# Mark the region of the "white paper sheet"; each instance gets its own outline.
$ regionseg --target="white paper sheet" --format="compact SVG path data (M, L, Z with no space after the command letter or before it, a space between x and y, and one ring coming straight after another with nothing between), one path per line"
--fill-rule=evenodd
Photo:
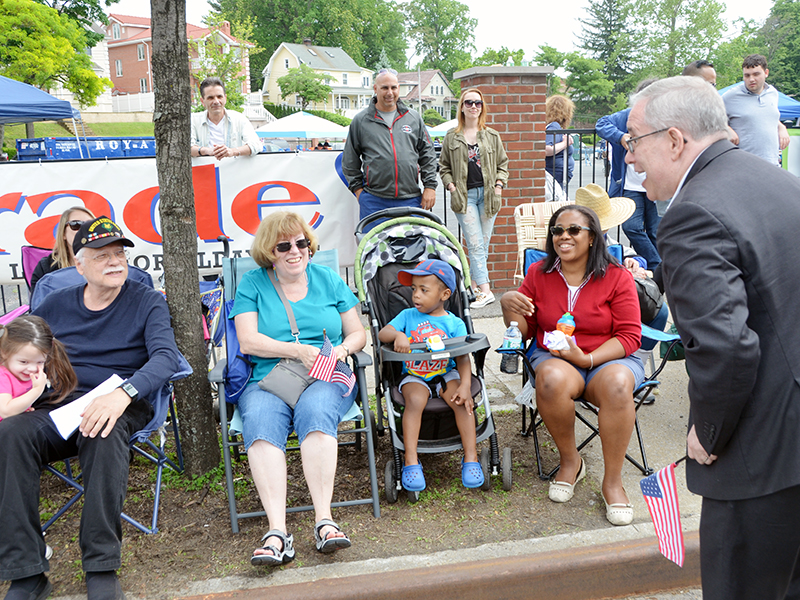
M66 405L51 411L50 416L54 422L58 431L62 438L67 439L79 426L82 420L81 414L91 401L97 397L111 392L122 384L124 380L119 375L114 374L94 389Z

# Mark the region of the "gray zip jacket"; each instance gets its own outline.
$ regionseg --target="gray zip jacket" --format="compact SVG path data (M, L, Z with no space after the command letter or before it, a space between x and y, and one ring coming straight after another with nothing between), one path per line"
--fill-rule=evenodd
M357 114L351 122L343 156L342 168L350 189L354 192L361 188L380 198L411 198L420 195L419 180L421 176L424 188L437 189L436 169L437 163L435 151L422 119L417 112L409 110L401 101L397 101L397 114L392 126L388 127L378 112L374 96L369 106Z

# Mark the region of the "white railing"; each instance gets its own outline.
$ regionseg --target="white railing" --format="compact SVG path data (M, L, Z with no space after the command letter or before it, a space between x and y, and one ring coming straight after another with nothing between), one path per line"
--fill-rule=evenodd
M112 111L116 113L133 112L154 112L154 92L147 93L132 94L112 96Z

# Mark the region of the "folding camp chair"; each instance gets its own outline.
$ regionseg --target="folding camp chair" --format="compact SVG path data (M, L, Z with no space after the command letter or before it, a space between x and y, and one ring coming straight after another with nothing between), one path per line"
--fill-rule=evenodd
M646 476L652 474L653 470L648 464L644 442L638 418L638 411L648 400L660 383L657 378L667 363L668 352L660 363L657 369L636 388L633 395L635 407L635 430L641 457L641 463L626 453L625 458ZM533 436L539 478L548 481L558 471L559 465L546 473L542 461L539 438L537 430L543 423L536 406L532 403L522 407L522 427L521 434L525 437ZM600 434L597 424L584 416L580 409L587 410L597 416L598 410L595 406L587 402L582 398L576 398L575 403L576 407L575 412L576 418L590 430L589 434L577 447L577 451L581 450ZM679 336L661 331L642 325L642 336L652 340L668 342L670 351L680 340ZM531 347L515 352L522 357L523 367L523 382L533 384L535 375L528 357Z
M49 255L52 251L48 249L32 246L21 246L21 252L23 276L30 291L31 285L31 280L33 272L41 259Z
M354 427L345 431L339 431L340 435L354 434L354 440L339 441L339 446L353 446L357 451L361 451L362 433L366 439L371 494L369 498L332 502L331 507L340 507L372 504L374 517L380 518L379 496L375 462L375 449L376 437L374 417L369 410L365 369L372 364L371 357L362 351L352 356L358 388L358 393L351 408L342 421L354 421ZM219 405L224 464L232 532L239 533L239 520L249 518L266 516L264 511L241 513L237 509L233 478L232 455L239 456L239 449L243 447L243 442L238 435L241 431L241 418L236 407L230 416L225 387L227 362L233 358L228 347L228 358L220 360L209 374L210 381L218 387L220 398ZM235 298L236 288L245 272L259 267L251 257L227 258L223 260L223 302ZM312 259L314 263L329 266L339 273L338 251L317 251ZM313 506L288 507L286 512L297 512L313 510ZM221 316L227 321L227 313ZM226 328L226 337L230 330Z
M146 534L156 533L163 471L164 467L168 466L178 473L183 472L183 460L179 437L177 433L177 421L173 400L173 382L191 375L193 370L181 354L179 371L160 389L155 398L151 399L154 409L154 416L146 426L132 435L129 441L131 450L156 465L156 477L153 509L149 527L124 513L121 514L121 518ZM84 489L80 482L81 474L73 471L71 458L64 461L65 468L63 472L48 464L45 469L76 490L72 498L42 526L43 533L74 504L84 494ZM168 413L173 425L176 444L177 466L166 454L166 422ZM150 439L155 432L158 436L158 445Z

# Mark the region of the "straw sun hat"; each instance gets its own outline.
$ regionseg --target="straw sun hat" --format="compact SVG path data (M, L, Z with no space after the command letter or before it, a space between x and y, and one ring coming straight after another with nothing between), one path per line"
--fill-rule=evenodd
M606 231L623 223L634 213L636 207L634 200L624 197L610 198L605 190L599 185L592 183L576 190L575 203L592 209L598 215L602 231Z

